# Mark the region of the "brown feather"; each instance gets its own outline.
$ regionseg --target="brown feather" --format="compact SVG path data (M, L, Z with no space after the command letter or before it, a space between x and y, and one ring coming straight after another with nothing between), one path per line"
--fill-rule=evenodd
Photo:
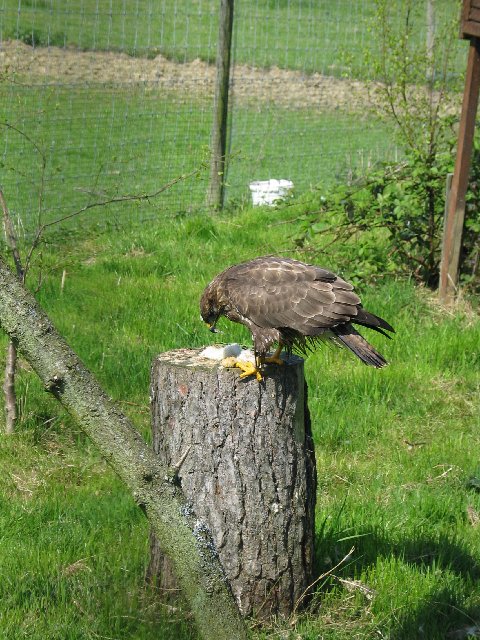
M335 327L332 331L338 340L365 363L365 364L380 368L388 364L384 357L379 353L350 325L346 324Z
M351 323L362 325L388 336L386 331L393 332L391 325L381 318L363 309L361 302L352 285L330 271L316 266L287 258L266 256L230 267L216 277L205 289L200 302L202 317L210 324L214 324L221 315L247 326L252 334L257 355L264 355L273 343L280 340L288 349L296 348L303 352L314 347L319 338L332 338L337 343L343 344L368 365L379 367L386 364L385 359L352 327Z

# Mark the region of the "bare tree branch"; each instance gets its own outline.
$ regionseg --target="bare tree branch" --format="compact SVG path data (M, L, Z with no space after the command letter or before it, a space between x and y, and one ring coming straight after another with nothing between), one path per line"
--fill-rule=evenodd
M47 228L54 225L59 224L67 220L94 208L103 207L112 204L136 201L149 201L154 199L162 193L176 184L189 178L199 173L199 168L197 168L188 173L178 176L155 191L149 194L130 194L119 196L115 196L99 202L90 203L73 212L62 217L42 225L42 231Z
M44 151L30 136L20 129L8 123L0 122L0 125L15 132L25 139L33 147L40 157L41 165L41 174L38 198L36 231L23 263L21 259L17 236L3 192L0 186L0 204L2 208L6 243L12 255L19 280L24 284L31 266L34 254L38 247L47 228L61 223L77 216L92 209L118 203L137 201L152 200L177 183L197 174L201 170L197 168L188 173L178 176L152 193L148 194L131 194L107 198L103 200L89 203L78 209L55 220L43 224L45 180L47 159ZM5 399L6 429L8 433L13 432L17 417L16 404L15 375L17 356L16 345L12 341L8 346L7 352L5 376L3 388ZM37 293L41 285L42 279L40 271L35 293Z
M188 173L176 177L152 193L146 194L130 194L108 198L102 201L89 203L78 209L66 215L49 222L39 225L37 229L25 262L25 270L29 268L33 254L40 242L43 234L46 229L52 226L59 224L93 209L107 206L113 204L138 201L149 201L154 199L162 193L176 184L198 174L201 169L197 168Z

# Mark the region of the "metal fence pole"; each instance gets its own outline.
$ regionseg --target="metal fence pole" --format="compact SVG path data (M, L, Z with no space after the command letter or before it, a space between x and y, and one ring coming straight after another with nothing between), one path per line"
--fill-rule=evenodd
M226 162L226 150L230 69L231 49L233 25L234 0L220 0L219 32L216 67L216 80L214 106L214 116L211 139L211 151L210 182L207 195L207 204L218 209L223 208L224 192L224 178Z

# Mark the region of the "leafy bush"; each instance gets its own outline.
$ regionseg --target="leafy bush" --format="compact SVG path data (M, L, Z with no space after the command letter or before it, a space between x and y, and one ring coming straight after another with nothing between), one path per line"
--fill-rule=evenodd
M410 151L405 161L399 164L388 164L348 185L338 185L326 191L317 190L313 199L304 208L302 233L297 239L297 244L312 251L329 252L329 262L347 270L354 278L371 279L387 273L409 275L433 288L438 282L445 201L446 175L453 170L454 157L453 148L450 153L437 154L435 164L429 165L420 154ZM480 286L479 259L480 227L480 149L475 149L471 182L467 198L467 211L461 269L463 283L475 288Z
M445 115L452 111L451 90L456 87L451 71L454 46L458 29L457 20L448 19L436 25L434 37L421 44L415 37L415 22L426 19L415 0L406 0L401 6L403 20L388 0L376 0L376 14L371 26L373 42L381 45L364 53L375 77L381 81L372 87L373 111L392 125L400 147L405 155L405 161L399 164L388 164L348 185L337 186L326 192L317 192L318 207L305 216L304 232L297 242L314 250L328 247L329 263L336 262L339 268L348 267L348 273L363 279L386 273L398 273L410 275L431 287L438 285L445 202L446 177L454 167L456 137L454 117ZM460 269L462 282L479 289L480 195L480 150L477 146L473 158Z

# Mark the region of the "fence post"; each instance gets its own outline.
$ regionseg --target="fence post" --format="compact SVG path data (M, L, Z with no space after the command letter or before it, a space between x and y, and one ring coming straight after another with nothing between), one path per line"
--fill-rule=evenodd
M457 285L462 238L465 213L465 200L468 183L477 108L480 84L480 40L473 36L470 43L461 118L459 128L456 160L443 236L442 251L442 258L440 269L439 295L441 300L448 302L453 299Z
M226 163L226 150L230 69L232 35L233 27L234 0L220 0L219 33L216 66L216 79L214 105L214 117L211 138L211 153L210 180L207 197L207 204L218 209L223 208L224 190L224 178Z

